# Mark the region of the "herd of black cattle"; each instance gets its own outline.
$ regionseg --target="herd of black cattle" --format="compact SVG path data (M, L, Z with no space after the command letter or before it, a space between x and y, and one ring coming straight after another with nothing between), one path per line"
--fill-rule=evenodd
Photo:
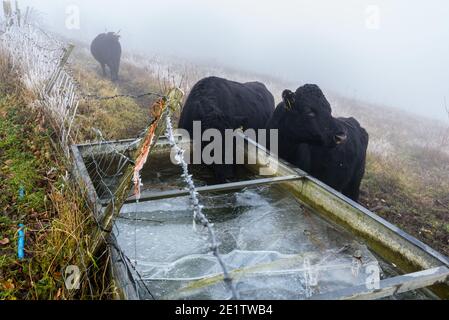
M365 170L366 153L369 139L368 134L355 118L333 118L330 105L320 88L316 85L307 84L292 92L286 89L282 95L283 100L276 108L274 97L261 82L240 83L216 77L209 77L199 81L192 89L183 108L178 127L186 130L193 136L193 121L201 121L201 130L217 129L224 135L225 129L278 129L278 153L279 157L302 169L353 200L358 202L360 186ZM100 34L91 44L91 53L101 65L105 75L106 73L105 65L109 67L113 81L117 80L120 63L121 49L118 36L113 33ZM235 166L222 164L212 165L218 183L224 182L233 177L235 170Z

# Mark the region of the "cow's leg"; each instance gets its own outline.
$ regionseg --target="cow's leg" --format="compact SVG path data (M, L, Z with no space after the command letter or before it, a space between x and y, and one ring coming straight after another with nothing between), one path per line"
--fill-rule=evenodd
M346 196L352 200L358 203L360 191L360 183L351 183L350 187L344 190L343 193Z
M119 80L118 78L118 74L115 72L111 72L111 79L114 83L115 82Z
M101 63L102 73L103 71L103 75L105 78L107 74L106 73L106 65L103 63Z
M233 165L221 164L212 164L213 168L215 177L215 183L219 184L223 184L227 183L231 180L232 180L234 173L233 168L234 170Z
M358 202L360 193L360 188L364 173L364 169L359 168L359 169L352 180L351 181L344 189L342 193L346 196L353 200L353 201Z
M108 64L108 65L110 72L111 81L114 82L117 80L117 73L115 65L111 64Z
M114 63L114 67L110 70L112 70L112 81L118 81L119 79L119 72L120 64L120 60L119 60Z

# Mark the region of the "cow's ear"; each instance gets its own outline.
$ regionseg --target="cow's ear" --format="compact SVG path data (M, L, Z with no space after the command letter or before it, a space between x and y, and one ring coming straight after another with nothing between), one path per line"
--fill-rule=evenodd
M282 96L285 106L285 108L288 110L292 110L295 104L295 95L292 91L288 90L284 90L283 94L282 92Z

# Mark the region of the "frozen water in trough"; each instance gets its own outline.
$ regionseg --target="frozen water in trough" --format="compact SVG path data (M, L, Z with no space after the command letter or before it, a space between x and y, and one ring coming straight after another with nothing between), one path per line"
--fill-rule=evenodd
M275 186L246 189L236 193L201 196L204 212L213 223L220 242L220 249L242 299L303 299L313 295L365 283L367 276L365 266L372 264L378 265L377 261L367 248L342 231L337 229L303 208L292 195ZM119 244L130 259L138 261L136 267L154 296L158 299L227 299L232 296L222 280L221 271L217 261L210 252L206 231L199 228L195 232L192 227L192 214L188 197L182 197L125 205L122 210L121 217L116 224Z

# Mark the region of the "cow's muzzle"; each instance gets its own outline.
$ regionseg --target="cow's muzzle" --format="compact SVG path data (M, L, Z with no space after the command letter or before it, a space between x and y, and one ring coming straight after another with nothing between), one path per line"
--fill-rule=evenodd
M339 132L341 133L337 133L334 137L334 141L336 144L337 145L344 144L342 143L346 142L347 138L347 134L344 132Z

